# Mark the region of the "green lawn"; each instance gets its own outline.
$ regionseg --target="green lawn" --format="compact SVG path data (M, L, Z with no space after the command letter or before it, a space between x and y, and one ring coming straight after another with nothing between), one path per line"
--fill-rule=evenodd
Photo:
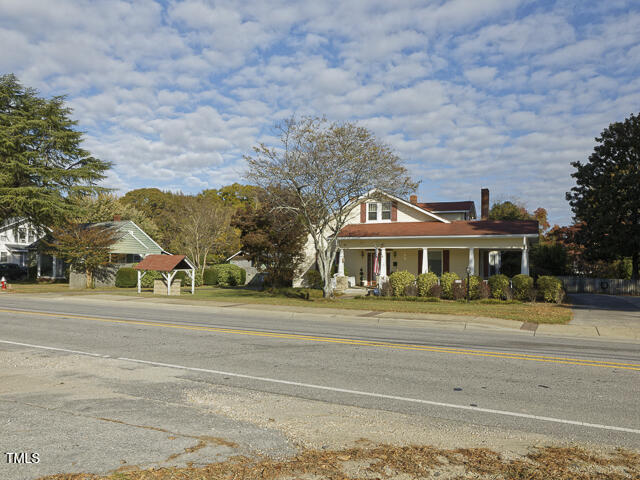
M210 301L217 301L237 303L253 303L324 308L423 313L489 317L536 323L548 323L563 324L571 321L572 313L570 306L565 304L561 305L540 303L482 303L482 301L458 302L444 300L437 302L407 301L390 300L377 298L349 298L323 299L319 290L284 289L273 293L267 291L261 292L244 288L225 288L204 286L196 289L195 295L191 296L188 288L182 288L181 300ZM85 294L108 293L126 295L137 295L136 288L104 288L93 290L70 290L66 284L13 284L13 291L17 293L46 293ZM142 297L153 297L152 289L143 289ZM310 298L299 298L308 293Z

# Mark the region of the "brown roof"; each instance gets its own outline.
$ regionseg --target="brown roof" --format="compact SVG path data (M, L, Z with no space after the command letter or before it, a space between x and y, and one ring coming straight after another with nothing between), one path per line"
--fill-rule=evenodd
M192 267L187 263L185 255L173 255L153 254L146 257L139 263L132 268L139 270L147 270L167 272L177 269L191 269Z
M351 224L345 227L339 232L339 237L343 238L356 237L385 237L422 236L426 237L435 236L458 236L481 235L529 235L538 234L538 222L534 220L505 221L480 220L482 221L455 221L450 223L432 222L400 222Z
M468 211L475 210L475 205L473 201L458 201L456 202L439 202L417 203L418 206L422 208L433 212L454 211Z

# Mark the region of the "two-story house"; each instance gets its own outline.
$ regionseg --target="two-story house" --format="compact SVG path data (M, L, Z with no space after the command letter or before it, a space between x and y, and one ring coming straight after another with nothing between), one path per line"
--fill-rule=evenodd
M477 220L474 201L421 203L414 194L407 200L378 191L376 196L368 195L356 201L347 225L340 231L338 239L337 275L350 277L352 283L374 286L395 271L406 270L416 275L430 271L440 275L445 272L454 272L462 278L469 272L484 278L500 272L501 252L516 251L521 253L521 272L529 274L529 263L528 254L531 244L538 241L538 221L488 221L489 205L489 189L481 189L481 218ZM307 260L294 282L295 286L305 285L305 272L316 267L312 253L308 250Z
M55 278L64 278L64 264L55 257L50 255L37 254L34 247L39 239L44 235L44 232L36 227L30 222L23 218L11 218L0 224L0 263L14 263L24 267L37 266L37 271L38 277Z

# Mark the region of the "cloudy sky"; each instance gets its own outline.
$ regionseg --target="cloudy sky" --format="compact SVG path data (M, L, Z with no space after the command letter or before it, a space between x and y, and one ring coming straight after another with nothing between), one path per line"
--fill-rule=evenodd
M97 156L115 163L107 185L124 190L149 186L193 192L242 180L242 157L258 142L274 142L273 124L292 115L326 115L327 119L359 121L395 149L422 184L418 193L423 201L470 199L479 203L480 187L490 187L493 199L519 198L531 209L544 206L555 223L568 223L571 215L563 195L572 185L570 161L586 159L603 127L640 110L640 2L579 0L541 1L516 0L388 1L228 1L2 0L0 4L0 73L16 73L23 84L37 88L46 96L66 94L81 128L87 132L86 147Z

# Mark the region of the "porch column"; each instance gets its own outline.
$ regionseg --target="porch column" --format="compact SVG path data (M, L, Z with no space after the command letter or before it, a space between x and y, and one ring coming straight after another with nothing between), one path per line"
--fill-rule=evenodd
M523 240L522 254L521 261L521 274L524 274L529 275L529 259L528 246L526 237L524 237Z
M475 249L476 248L473 247L469 248L469 259L468 266L470 270L471 275L475 275L476 274L475 265Z
M386 250L384 247L380 248L380 259L379 261L380 271L379 275L381 280L386 279L386 270L387 272L386 263Z
M344 251L341 247L338 250L338 276L344 276Z
M428 248L422 248L422 261L421 270L423 270L419 273L428 273Z
M42 265L42 254L38 253L37 256L37 277L38 279L41 275Z
M54 278L58 276L57 273L57 260L56 256L52 256L52 275Z

